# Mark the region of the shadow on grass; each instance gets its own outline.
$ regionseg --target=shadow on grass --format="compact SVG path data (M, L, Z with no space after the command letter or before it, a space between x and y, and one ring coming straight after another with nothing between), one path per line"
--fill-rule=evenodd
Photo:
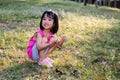
M65 80L69 77L71 77L71 79L79 80L80 78L80 74L77 70L73 69L71 70L70 66L66 65L66 66L55 67L53 68L41 67L37 65L39 64L32 62L30 62L26 61L26 62L19 64L13 65L15 66L9 67L7 68L2 70L1 72L0 70L0 80L49 80L54 79L59 80L57 79L61 80ZM66 72L67 71L69 72Z
M26 62L19 64L17 64L15 65L2 70L1 72L0 70L0 80L2 79L5 80L22 80L28 77L34 77L32 76L36 74L36 73L40 75L41 74L41 70L44 69L36 64L38 63L32 62L30 62L26 61Z

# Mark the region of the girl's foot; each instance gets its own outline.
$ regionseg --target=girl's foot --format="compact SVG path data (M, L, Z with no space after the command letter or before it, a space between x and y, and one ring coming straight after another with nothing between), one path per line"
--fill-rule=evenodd
M47 59L42 60L44 61L40 61L39 60L38 65L43 66L47 65L45 66L49 67L53 67L53 66L50 61L46 58Z
M53 61L55 60L53 60L48 57L46 59L51 63L55 62Z
M38 61L38 65L43 66L46 64L45 60L41 61Z
M53 66L49 60L47 59L46 58L47 65L46 63L47 67L53 67Z

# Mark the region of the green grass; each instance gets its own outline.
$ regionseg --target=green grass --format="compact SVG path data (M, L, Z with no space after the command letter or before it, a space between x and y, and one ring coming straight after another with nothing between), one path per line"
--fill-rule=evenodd
M39 80L39 79L44 80L118 80L120 79L119 74L120 76L120 40L120 10L115 8L106 7L102 7L96 8L92 5L83 6L83 4L79 4L74 2L58 0L47 0L49 1L41 0L2 0L4 1L0 1L0 80ZM45 68L38 66L36 62L31 61L28 57L26 51L27 44L30 37L39 27L39 23L42 13L46 10L50 10L48 9L52 9L54 10L58 13L60 26L59 31L57 34L59 37L64 33L68 35L68 40L63 46L62 50L55 50L50 56L51 58L55 60L54 67L52 68ZM58 72L56 72L56 68L62 71L62 74Z

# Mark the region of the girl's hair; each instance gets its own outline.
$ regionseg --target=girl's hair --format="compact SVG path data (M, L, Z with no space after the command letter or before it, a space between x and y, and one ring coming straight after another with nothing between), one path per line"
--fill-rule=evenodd
M41 18L40 25L40 29L43 30L44 28L42 25L42 21L45 15L47 14L48 17L53 19L53 29L52 27L51 31L53 34L57 33L59 26L58 21L58 17L56 13L54 11L50 10L49 11L45 11L42 16Z

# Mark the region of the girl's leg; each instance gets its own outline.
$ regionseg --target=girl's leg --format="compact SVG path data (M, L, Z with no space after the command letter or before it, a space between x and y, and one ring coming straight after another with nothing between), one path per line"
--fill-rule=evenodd
M43 61L45 56L44 51L45 50L41 50L40 52L39 50L39 60L42 61Z
M36 44L35 43L32 49L32 59L35 60L43 60L45 55L44 53L45 51L44 50L38 51L37 46L36 48Z
M32 59L34 60L38 60L39 58L39 54L38 50L36 46L36 45L35 43L32 49Z
M57 45L55 44L52 46L46 51L45 57L46 59L49 55L51 53L56 49Z
M45 56L47 53L49 49L50 48L47 48L44 50L39 51L39 56L41 61L46 58Z
M54 66L50 63L54 62L51 60L50 62L50 59L45 57L45 55L48 53L46 52L50 49L47 48L46 50L41 50L39 53L40 58L38 64L43 66L46 65L49 67L50 67Z
M51 65L50 61L47 61L49 60L45 58L45 54L48 50L49 49L38 51L38 50L36 46L36 45L35 43L32 49L32 59L34 60L38 60L38 64L43 66L46 65L49 67L52 67L52 63Z

